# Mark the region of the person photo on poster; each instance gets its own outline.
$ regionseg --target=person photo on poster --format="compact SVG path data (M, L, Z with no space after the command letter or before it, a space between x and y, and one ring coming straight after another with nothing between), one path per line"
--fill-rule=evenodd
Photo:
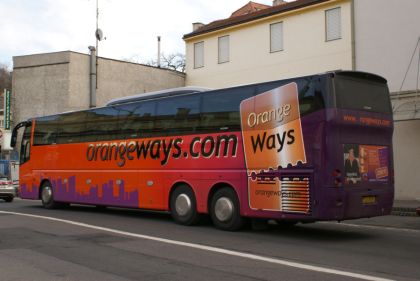
M360 165L359 152L358 145L355 145L348 144L344 145L344 157L345 161L344 166L345 178L346 182L352 183L356 183L360 181L361 180L360 173Z

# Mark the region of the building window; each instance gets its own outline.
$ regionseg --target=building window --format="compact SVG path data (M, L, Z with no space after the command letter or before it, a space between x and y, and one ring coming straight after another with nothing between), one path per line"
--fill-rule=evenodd
M203 41L194 44L194 68L199 68L204 67L204 43Z
M222 63L229 62L230 58L229 47L229 35L221 37L218 38L218 63Z
M283 22L280 22L276 23L270 24L270 52L275 52L284 50L283 49Z
M341 9L340 7L328 10L325 11L326 31L326 41L336 40L337 39L341 39Z

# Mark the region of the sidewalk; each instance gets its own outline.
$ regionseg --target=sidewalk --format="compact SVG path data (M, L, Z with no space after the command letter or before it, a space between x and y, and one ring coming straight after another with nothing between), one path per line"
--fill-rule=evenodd
M408 216L415 216L419 215L418 212L420 212L420 200L395 200L394 203L391 215Z

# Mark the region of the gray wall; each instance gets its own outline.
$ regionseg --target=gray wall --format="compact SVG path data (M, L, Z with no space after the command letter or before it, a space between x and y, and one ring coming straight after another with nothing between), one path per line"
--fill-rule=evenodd
M355 0L355 25L356 69L376 73L385 77L388 81L391 92L399 91L402 82L418 39L420 36L420 0ZM402 91L413 90L416 86L418 53L411 68L407 80L404 84Z
M398 121L394 123L394 134L393 143L394 153L395 177L395 199L415 199L420 200L420 170L419 166L420 154L420 120L411 120L409 121Z
M420 35L420 0L355 0L355 41L356 69L358 70L376 73L385 77L388 81L390 91L395 93L391 96L394 108L394 135L393 140L394 146L395 199L420 199L420 193L420 124L420 120L412 120L420 117L420 112L416 110L420 105L420 99L414 94L416 86L417 74L418 49L402 89L403 93L399 93L402 82Z
M63 53L45 54L30 56L14 57L14 63L11 104L12 110L12 123L16 123L30 117L60 112L63 108L67 108L67 99L69 95L69 78L70 54L64 51Z
M66 51L62 52L14 57L12 106L13 114L12 119L14 124L32 117L53 114L72 110L89 109L89 55ZM98 75L97 106L102 106L109 100L114 98L132 95L145 92L178 87L183 87L185 83L185 75L175 71L115 60L100 58L98 62Z

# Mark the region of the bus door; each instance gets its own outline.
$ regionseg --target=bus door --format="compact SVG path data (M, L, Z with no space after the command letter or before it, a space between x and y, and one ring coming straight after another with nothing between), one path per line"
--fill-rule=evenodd
M25 121L17 124L13 130L11 140L11 147L15 147L17 143L18 130L23 127L25 128L23 134L20 145L19 158L20 159L19 164L19 184L20 188L23 184L28 184L32 178L30 169L28 163L30 159L31 153L32 144L31 140L32 126L32 121Z

